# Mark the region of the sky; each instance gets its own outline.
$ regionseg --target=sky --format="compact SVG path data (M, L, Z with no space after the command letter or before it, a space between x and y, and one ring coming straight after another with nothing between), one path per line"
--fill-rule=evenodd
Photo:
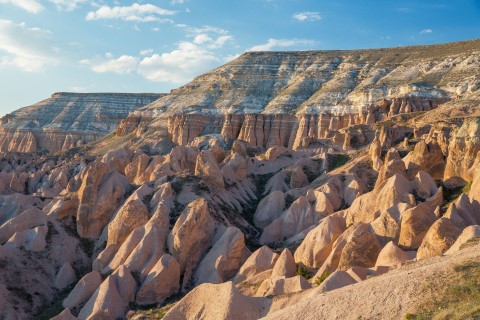
M98 0L0 0L0 116L49 97L52 93L62 91L85 92L167 92L190 81L196 76L222 65L246 51L315 50L370 48L439 43L480 38L480 0L460 0L456 1L428 0L407 1L337 0L140 0L130 1Z

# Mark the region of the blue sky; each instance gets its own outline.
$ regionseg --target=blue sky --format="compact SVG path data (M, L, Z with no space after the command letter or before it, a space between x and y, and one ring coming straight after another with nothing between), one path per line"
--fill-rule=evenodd
M89 0L0 0L0 115L43 99L57 91L102 92L166 92L189 81L195 76L225 63L247 50L272 50L347 49L429 44L480 38L480 0L439 1L421 0L416 1L298 0L143 0L131 1Z

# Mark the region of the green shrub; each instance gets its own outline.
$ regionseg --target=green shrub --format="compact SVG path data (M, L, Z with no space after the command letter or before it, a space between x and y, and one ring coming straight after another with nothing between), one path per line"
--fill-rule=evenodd
M317 285L318 286L324 282L330 275L331 274L327 271L325 271L320 275L322 276L316 277L315 282Z
M300 264L297 268L297 275L299 275L303 277L308 280L308 278L309 280L312 276L310 272L305 266L301 265Z
M348 155L344 154L332 154L328 155L328 171L331 171L342 166L347 163L350 159L350 158Z

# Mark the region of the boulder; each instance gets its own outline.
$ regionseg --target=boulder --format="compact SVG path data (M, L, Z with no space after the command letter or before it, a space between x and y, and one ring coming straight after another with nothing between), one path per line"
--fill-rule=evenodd
M238 272L233 281L235 283L239 283L255 276L267 270L272 269L279 256L279 255L273 252L268 246L263 246L257 250L253 253L250 256L240 268Z
M126 177L116 172L110 172L109 168L102 162L96 161L91 164L80 174L81 184L78 191L77 228L77 233L82 237L93 238L97 238L102 230L112 217L126 192L128 185L128 181Z
M347 270L353 267L361 267L368 268L374 266L381 248L381 246L374 233L369 230L364 230L355 234L346 244L341 254L338 267L339 270Z
M380 252L378 256L376 261L375 266L396 266L400 265L414 257L414 255L408 253L403 250L397 246L391 241L386 244Z
M414 188L416 191L417 195L424 199L426 199L430 197L436 193L438 189L434 180L429 174L424 171L419 171L415 177L414 182Z
M299 292L311 288L311 287L307 280L303 276L297 275L289 278L284 277L284 276L266 280L262 283L257 292L255 296L271 296L276 295L289 294Z
M307 175L304 172L301 166L297 165L292 169L291 173L290 182L290 186L293 190L293 188L298 188L306 186L309 183Z
M478 225L472 225L474 226L469 226L465 228L454 243L444 254L448 255L452 254L460 250L463 245L467 243L473 239L478 238L480 237L480 226Z
M413 189L412 183L401 174L397 173L384 182L378 189L362 195L356 198L353 202L351 206L347 211L347 226L357 222L371 223L379 216L381 212L387 210L393 206L402 202L407 203L411 203L411 192Z
M274 147L270 147L265 153L265 159L268 161L273 160L279 157L285 153L288 152L288 149L282 146L272 146Z
M132 272L139 272L139 277L142 281L146 277L150 270L164 253L165 249L166 240L169 230L169 209L161 202L157 207L154 213L148 222L144 225L134 229L120 247L116 253L109 258L109 262L104 264L103 274L108 274L123 264L129 268ZM109 246L104 250L109 250Z
M132 152L126 148L121 148L116 150L112 150L108 152L103 156L102 161L104 163L110 168L118 172L119 173L124 175L126 166L131 162Z
M227 163L223 166L221 170L222 174L227 181L227 182L232 183L236 181L242 181L246 178L247 174L247 163L245 157L244 157L237 153L234 153Z
M346 229L345 220L344 218L337 216L330 216L323 219L318 226L308 233L306 237L295 252L295 262L310 268L319 268L324 262L330 253L334 242Z
M333 244L331 252L316 274L316 277L320 277L324 272L331 274L339 267L342 258L342 267L346 269L355 266L374 266L379 250L380 252L380 245L373 234L373 231L370 225L363 223L356 223L344 231ZM349 247L348 253L343 253L348 243ZM370 251L361 252L364 249ZM368 241L372 241L372 243L368 243ZM357 241L353 239L358 238ZM353 254L350 257L349 254Z
M235 275L246 260L250 254L250 253L245 244L243 233L236 227L229 227L218 240L217 240L212 248L199 264L196 274L196 284L198 285L204 283L222 283L235 276Z
M350 285L355 284L357 281L346 271L342 270L338 270L329 275L318 287L315 291L318 293L322 293L327 292L344 287Z
M406 172L405 165L403 161L398 159L394 159L387 162L385 160L385 164L381 167L374 189L378 189L382 187L383 185L388 179L396 174L400 174L404 176Z
M75 286L69 294L66 299L64 299L62 304L64 308L69 308L71 309L77 307L87 301L93 294L102 283L102 279L100 273L96 271L91 271L93 272L88 273L83 277L80 280Z
M150 271L137 293L136 296L135 302L142 305L157 303L161 303L170 296L178 292L180 280L180 268L178 263L175 258L167 254L164 254Z
M81 310L78 316L79 320L94 319L116 319L124 317L127 305L134 300L136 285L136 283L129 270L125 267L121 266L111 275L106 278Z
M480 204L477 200L473 200L469 198L466 194L461 194L457 200L448 207L447 211L444 216L452 221L458 228L462 229L470 225L480 225Z
M271 278L274 279L280 277L290 278L296 275L297 267L293 256L288 248L285 248L280 255L275 264L272 273Z
M419 260L440 255L449 249L454 243L462 231L454 225L450 219L442 217L433 224L428 231L425 236L419 248L418 247L417 260Z
M169 252L176 258L180 266L180 271L184 276L184 285L187 284L198 264L207 252L212 244L213 237L216 226L215 220L211 217L207 202L204 198L199 198L190 203L177 220L172 230L169 235L167 240Z
M413 250L418 249L425 235L430 227L438 218L434 211L442 202L442 188L439 188L436 194L429 198L424 202L419 204L415 207L402 212L401 217L401 221L399 241L399 246L409 250Z
M263 231L259 241L262 244L271 244L291 238L302 231L318 222L333 211L330 205L325 202L326 198L322 192L314 191L315 192L310 192L305 196L301 196L296 200L292 204L282 215L267 226ZM323 208L326 211L318 211ZM318 202L316 197L318 194Z
M3 244L5 242L17 232L19 232L34 228L34 227L46 224L46 215L38 208L33 207L28 209L8 220L4 223L0 225L0 244Z
M154 191L146 185L143 185L135 191L124 203L117 212L112 220L108 225L108 238L107 245L114 244L120 245L136 227L144 225L148 221L149 213L147 208L142 199L150 194Z
M57 289L62 290L69 286L71 284L75 282L76 278L75 270L72 267L68 262L65 262L60 269L57 274L54 281L54 284Z
M215 188L220 189L224 189L224 180L223 175L221 171L211 150L206 150L200 152L197 157L195 168L195 175L202 178L206 183Z
M445 168L445 158L440 146L436 141L425 142L425 140L422 140L416 144L414 150L402 159L407 170L407 178L412 179L420 170L427 172L435 179L440 179L443 177Z
M257 227L261 228L265 228L267 226L273 221L279 217L283 212L286 203L284 192L276 190L278 191L273 191L263 198L258 205L254 215L254 223Z

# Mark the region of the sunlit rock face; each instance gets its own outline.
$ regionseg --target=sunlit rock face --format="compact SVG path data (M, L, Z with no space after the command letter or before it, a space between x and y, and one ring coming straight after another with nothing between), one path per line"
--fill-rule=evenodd
M477 90L477 81L475 70L480 64L478 57L480 45L478 40L449 44L385 49L329 51L275 52L247 52L236 59L197 78L144 108L140 112L171 115L176 114L241 114L262 113L266 114L343 113L351 108L358 114L358 109L378 105L383 113L390 115L414 111L427 111L436 107L439 101L471 93Z
M50 98L30 106L22 108L7 115L0 119L0 152L25 152L48 151L53 152L64 151L85 144L105 135L114 130L120 121L132 111L144 106L162 96L161 94L135 94L113 93L63 93L54 93Z
M328 139L347 150L357 141L370 142L374 136L360 136L354 132L346 132L345 128L360 125L371 126L378 122L385 121L405 115L431 111L448 102L457 104L462 101L478 100L480 82L476 71L480 65L480 41L474 40L449 44L383 49L331 51L275 52L247 52L231 62L204 74L146 106L131 113L117 129L117 137L132 133L139 137L147 131L150 138L156 127L165 130L173 143L177 145L186 145L199 136L207 134L221 134L226 142L238 139L256 147L284 146L293 149L301 149L318 140ZM384 149L389 147L382 144Z

